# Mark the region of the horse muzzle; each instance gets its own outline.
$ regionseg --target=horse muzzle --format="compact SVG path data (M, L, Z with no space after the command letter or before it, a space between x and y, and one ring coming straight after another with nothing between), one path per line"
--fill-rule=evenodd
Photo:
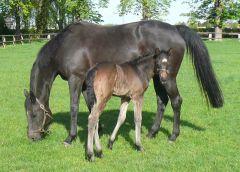
M37 141L42 139L43 135L43 134L39 132L29 131L28 132L28 138L33 141Z

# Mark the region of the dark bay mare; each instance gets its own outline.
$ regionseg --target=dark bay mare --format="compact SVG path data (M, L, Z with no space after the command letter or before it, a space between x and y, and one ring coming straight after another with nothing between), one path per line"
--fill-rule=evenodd
M154 87L157 98L157 111L154 123L147 136L153 137L159 130L165 108L169 98L174 112L173 125L173 132L169 139L175 141L180 132L179 128L180 122L180 112L182 100L178 91L176 79L184 54L186 48L188 53L189 51L194 66L199 84L207 100L213 107L217 108L223 106L223 97L212 67L207 49L200 37L193 31L187 27L182 25L178 25L174 26L160 21L142 21L138 22L115 26L104 26L83 22L70 25L67 27L54 38L42 47L32 67L30 81L30 91L25 91L26 100L25 101L25 106L27 114L28 130L28 137L33 140L38 140L44 136L44 131L46 131L51 121L52 115L49 105L49 98L52 85L56 76L60 75L63 79L68 81L70 96L70 130L68 136L64 142L70 144L77 134L77 116L79 109L79 97L82 91L86 96L86 88L84 82L86 74L89 68L100 62L107 61L117 63L122 63L154 51L158 47L162 50L167 50L172 48L172 54L169 60L169 77L166 82L162 84L158 75L153 76Z
M121 64L117 64L113 62L105 62L99 63L88 72L86 78L87 95L88 101L91 107L91 112L88 119L88 130L87 155L89 161L94 161L93 146L93 139L95 142L96 148L96 152L98 157L102 157L102 148L101 146L98 132L99 118L104 109L106 104L113 94L115 96L121 97L121 105L118 120L113 132L109 140L108 146L111 150L117 133L120 127L126 119L126 114L128 105L130 100L132 100L134 107L135 136L135 144L138 150L142 150L141 137L142 108L143 103L144 93L147 89L150 81L154 75L159 75L162 83L165 83L168 77L168 60L170 56L170 50L167 52L156 49L154 54L138 58Z

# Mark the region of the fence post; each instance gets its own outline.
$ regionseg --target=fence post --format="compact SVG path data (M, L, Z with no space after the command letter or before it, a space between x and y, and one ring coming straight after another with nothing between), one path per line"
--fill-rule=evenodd
M2 44L4 49L6 47L5 43L6 41L5 36L2 36Z
M23 46L23 38L22 34L20 35L21 43Z
M212 40L212 34L208 34L210 35L208 36L209 40Z
M31 43L31 35L29 33L28 37L29 41L28 39L29 43Z
M15 41L16 41L14 34L13 36L13 45L15 45Z
M238 34L238 38L240 42L240 34Z
M50 34L48 34L47 37L48 40L52 39L51 38Z

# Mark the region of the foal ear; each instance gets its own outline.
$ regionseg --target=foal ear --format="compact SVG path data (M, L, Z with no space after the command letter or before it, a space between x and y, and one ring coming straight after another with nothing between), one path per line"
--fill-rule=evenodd
M35 103L36 102L36 98L33 92L31 90L30 92L30 99L32 103Z
M29 96L29 92L25 89L24 90L24 94L26 98Z
M171 47L168 51L168 55L171 56L173 52L173 49Z
M156 47L155 52L153 57L154 59L157 58L158 55L160 55L160 51L158 47L157 49Z
M155 55L159 55L160 54L160 50L161 49L157 48L155 50Z

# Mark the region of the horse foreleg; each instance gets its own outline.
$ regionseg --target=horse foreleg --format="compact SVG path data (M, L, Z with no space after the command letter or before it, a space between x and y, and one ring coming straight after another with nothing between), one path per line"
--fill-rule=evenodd
M135 130L135 144L138 150L140 151L144 150L143 149L141 142L141 131L142 115L142 110L143 98L142 96L140 97L136 98L138 99L133 99L134 107L134 114Z
M180 132L180 115L181 109L182 99L179 93L176 82L176 79L172 79L168 80L165 86L171 101L171 105L174 113L173 124L173 129L172 134L169 139L170 143L171 142L175 141L178 136L179 136Z
M157 103L157 112L155 118L154 123L151 128L151 129L147 135L147 137L151 138L155 136L159 130L160 128L161 123L165 109L169 99L168 98L167 93L165 89L165 88L160 81L160 79L158 75L155 75L153 78L155 93L156 91Z
M83 79L80 78L76 76L72 76L68 81L69 86L70 98L70 129L68 137L65 139L64 143L66 146L70 144L76 138L77 134L77 116L79 109L79 97L80 95L83 82Z
M118 131L121 126L125 120L126 118L126 114L128 106L130 99L123 98L122 97L121 102L120 110L117 123L111 136L109 140L108 147L110 149L112 149L113 144L116 137Z

